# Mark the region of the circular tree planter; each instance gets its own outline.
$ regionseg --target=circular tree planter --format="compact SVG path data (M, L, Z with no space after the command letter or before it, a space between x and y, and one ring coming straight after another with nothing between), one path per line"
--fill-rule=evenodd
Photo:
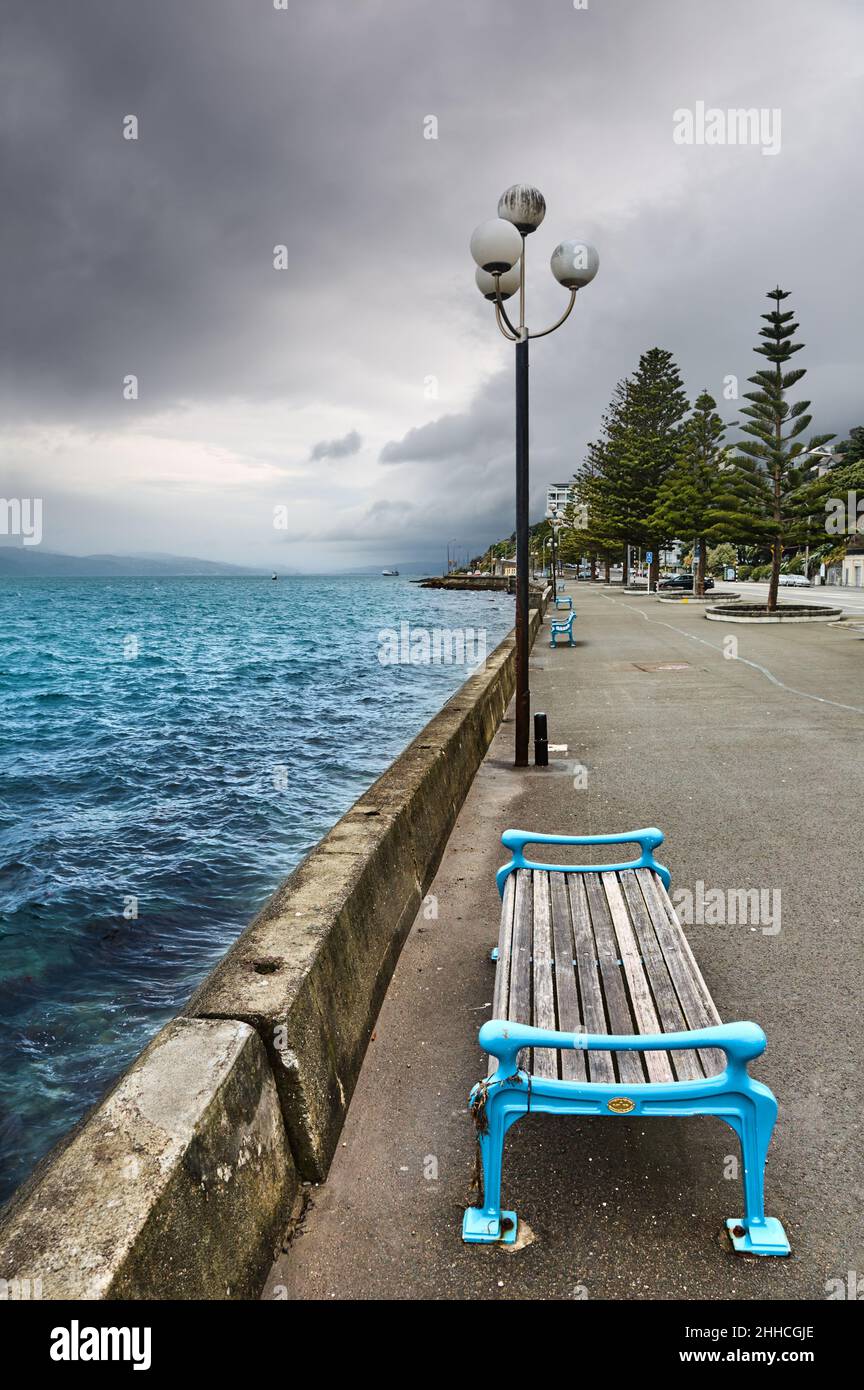
M662 603L683 605L684 604L715 604L719 601L714 593L701 596L695 596L691 594L670 596L660 594L657 599ZM737 599L738 595L734 593L724 593L723 602Z
M765 606L743 602L727 605L717 604L707 609L704 615L708 620L737 623L795 623L835 621L842 616L842 608L802 605L784 604L774 612L769 612Z

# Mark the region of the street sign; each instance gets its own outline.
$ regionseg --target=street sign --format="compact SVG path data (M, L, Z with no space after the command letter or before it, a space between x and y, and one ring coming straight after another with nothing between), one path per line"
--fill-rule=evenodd
M653 559L653 551L648 550L646 553L646 560L648 564L652 563Z

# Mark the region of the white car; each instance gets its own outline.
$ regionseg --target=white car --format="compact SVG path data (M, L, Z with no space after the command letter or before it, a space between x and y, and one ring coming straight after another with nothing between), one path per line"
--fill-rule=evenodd
M778 577L780 586L799 587L810 587L810 580L802 574L782 574Z

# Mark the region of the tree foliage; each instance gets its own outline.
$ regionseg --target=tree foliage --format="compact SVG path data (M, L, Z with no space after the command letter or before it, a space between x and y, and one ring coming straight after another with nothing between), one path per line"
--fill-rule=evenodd
M641 355L635 374L617 383L610 406L603 418L600 438L589 446L586 464L577 480L579 492L587 504L589 515L588 529L599 548L626 549L629 544L654 548L654 570L659 570L659 547L664 537L652 530L650 520L658 489L675 460L680 440L680 423L689 408L678 368L670 352L656 347Z
M704 592L707 541L734 538L734 525L726 510L730 488L724 438L727 427L717 413L716 402L705 389L695 402L692 413L680 430L678 455L663 480L657 493L654 507L648 519L648 527L654 535L666 538L692 538L698 543L699 559L696 569L695 594L700 597Z
M769 610L776 610L780 570L784 546L806 540L808 524L800 493L807 481L805 451L814 450L835 436L828 434L812 438L806 447L801 437L810 425L809 401L788 402L788 392L807 372L800 366L784 372L784 367L805 345L792 339L799 326L792 312L781 310L780 305L790 294L778 287L766 295L776 306L761 316L766 326L760 329L761 342L753 350L766 359L766 365L748 380L755 389L744 394L749 404L741 409L748 422L741 426L748 439L739 442L735 464L734 493L740 504L741 539L771 544L772 564L768 601Z

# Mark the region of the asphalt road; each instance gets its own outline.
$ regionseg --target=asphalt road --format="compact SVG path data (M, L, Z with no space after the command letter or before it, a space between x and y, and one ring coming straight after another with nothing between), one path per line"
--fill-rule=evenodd
M534 707L548 711L551 742L562 746L548 770L511 768L513 723L504 722L468 796L433 887L438 918L417 917L381 1013L330 1178L311 1195L305 1222L275 1267L264 1296L293 1299L825 1299L832 1282L863 1269L861 1140L862 822L864 818L864 634L852 624L722 628L697 611L571 587L576 594L578 646L550 651L545 630L535 646L531 675ZM505 826L594 833L650 824L664 828L673 894L680 887L763 888L782 894L781 927L693 925L687 932L723 1019L755 1019L766 1029L770 1047L753 1070L777 1093L781 1109L767 1171L767 1211L783 1219L794 1251L788 1260L742 1258L730 1253L723 1234L724 1218L742 1213L733 1131L709 1118L620 1122L529 1117L513 1127L505 1153L504 1200L518 1211L525 1242L516 1247L466 1247L460 1240L461 1210L469 1200L475 1147L465 1097L484 1071L475 1031L489 1015L499 906L492 875L504 858L498 840Z

